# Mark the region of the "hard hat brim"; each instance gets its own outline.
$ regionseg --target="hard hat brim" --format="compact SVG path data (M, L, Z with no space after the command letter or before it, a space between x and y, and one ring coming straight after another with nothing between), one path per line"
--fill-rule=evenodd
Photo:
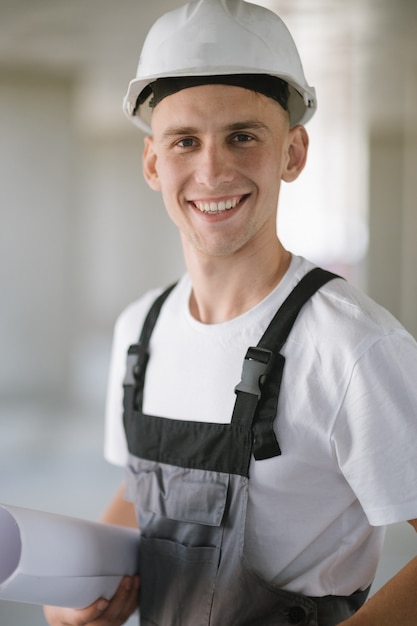
M150 122L152 110L149 106L149 102L145 101L141 106L137 106L138 99L143 90L155 80L160 79L165 77L172 78L172 74L159 74L154 76L150 76L140 79L133 79L129 84L128 89L123 101L123 111L130 121L147 134L152 134ZM280 74L278 77L287 82L289 87L289 100L290 122L291 127L300 124L304 125L313 115L317 106L316 97L314 88L310 87L308 91L304 89L304 93L300 93L299 86L292 85L291 77ZM233 71L228 71L220 72L216 67L216 71L211 71L211 67L207 69L199 75L203 76L241 74L254 74L255 72L249 72L243 68L233 68ZM179 78L190 76L195 76L196 71L192 68L182 73L176 74ZM260 74L269 72L256 72Z

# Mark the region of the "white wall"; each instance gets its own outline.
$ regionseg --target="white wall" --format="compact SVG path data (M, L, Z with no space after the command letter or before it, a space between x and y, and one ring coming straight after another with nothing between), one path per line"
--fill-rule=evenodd
M6 397L62 393L65 389L69 362L69 349L72 339L70 293L71 277L70 255L72 236L71 205L74 182L72 169L74 148L71 131L71 82L61 79L47 80L41 75L0 75L0 206L1 218L0 241L0 396Z
M43 396L51 401L56 397L93 401L104 398L105 374L113 324L121 309L151 286L166 284L181 275L183 267L175 230L166 216L158 194L151 192L143 180L141 170L142 135L130 125L125 133L91 134L77 126L73 107L76 82L45 75L34 76L19 74L0 76L0 129L2 140L0 151L1 260L0 265L1 298L0 317L0 397L10 401Z
M415 105L417 90L417 68L411 68L405 76L404 93L404 115L398 119L396 125L371 127L369 134L369 239L367 290L370 295L396 315L412 334L417 338L417 282L416 278L417 260L417 116Z

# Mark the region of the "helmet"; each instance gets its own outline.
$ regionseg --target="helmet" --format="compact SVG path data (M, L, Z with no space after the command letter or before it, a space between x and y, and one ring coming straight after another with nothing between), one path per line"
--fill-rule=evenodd
M317 106L314 88L307 84L298 52L292 37L283 21L273 12L257 5L240 0L191 0L188 4L167 13L157 20L147 35L139 61L136 78L130 82L122 107L128 118L143 130L150 133L149 118L150 108L144 104L137 106L138 98L144 89L154 81L161 78L243 74L267 74L278 77L287 82L289 87L288 107L291 126L306 123L313 115Z

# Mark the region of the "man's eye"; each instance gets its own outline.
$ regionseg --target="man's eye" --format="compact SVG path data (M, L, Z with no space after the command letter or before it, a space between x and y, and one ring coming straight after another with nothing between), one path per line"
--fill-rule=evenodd
M238 133L233 137L233 141L240 143L248 142L252 141L253 137L245 133Z
M194 139L190 137L186 137L178 141L177 144L178 145L185 148L194 146Z

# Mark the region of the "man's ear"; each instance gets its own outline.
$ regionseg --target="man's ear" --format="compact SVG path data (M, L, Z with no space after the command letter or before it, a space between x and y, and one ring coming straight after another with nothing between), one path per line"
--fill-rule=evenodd
M160 191L160 187L158 171L156 166L157 158L154 148L154 144L153 139L150 135L145 138L145 144L142 161L144 177L151 189L155 191Z
M287 146L287 163L282 175L282 180L289 182L296 180L304 168L306 162L309 142L309 138L304 126L298 125L289 130Z

